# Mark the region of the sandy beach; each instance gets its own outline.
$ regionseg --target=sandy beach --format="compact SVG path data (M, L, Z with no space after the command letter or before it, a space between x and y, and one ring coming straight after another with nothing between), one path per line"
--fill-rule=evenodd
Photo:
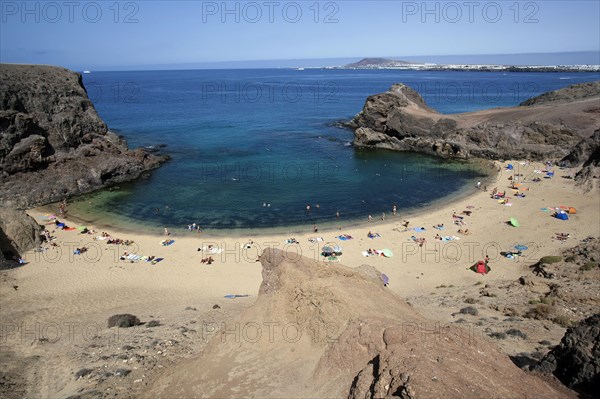
M38 397L61 397L76 393L86 382L73 377L74 373L92 362L112 367L129 359L105 360L89 346L96 338L117 348L124 342L106 327L106 319L113 314L132 313L144 321L158 319L166 328L145 329L137 332L144 338L153 334L164 342L174 338L180 341L179 348L158 354L147 348L155 356L168 356L170 364L199 352L208 338L200 326L203 322L225 320L253 303L262 280L260 263L257 258L264 248L273 247L286 250L290 258L301 255L326 261L322 267L336 267L336 261L329 261L320 254L323 245L339 245L343 250L338 262L351 267L369 264L389 276L389 289L411 302L424 315L434 320L447 321L449 312L424 301L441 286L450 287L455 295L480 282L487 284L514 280L530 272L528 267L543 256L556 254L590 236L600 237L600 198L596 195L585 195L574 191L574 180L565 178L572 170L555 168L555 176L549 179L539 172L545 166L520 164L524 198L516 197L510 186L514 172L504 168L511 162L497 163L502 169L495 182L484 185L472 195L410 216L408 230L402 226L407 215L387 213L385 222L376 214L372 221L355 227L312 232L312 226L306 226L306 233L293 235L211 236L210 231L199 233L169 226L171 232L169 236L106 230L110 237L135 241L129 246L107 244L98 229L94 234L81 234L79 230L60 230L39 210L30 210L29 214L41 224L47 224L56 245L43 252L26 252L24 266L2 272L1 292L2 348L11 351L15 360L36 358L43 373L25 377L39 384ZM576 208L577 212L565 221L552 217L553 208L561 206ZM489 255L490 274L484 275L475 273L467 268ZM157 263L119 259L126 250L128 254L165 258ZM521 256L511 260L499 252L513 250L516 244L528 246ZM144 384L149 374L134 367L130 383ZM510 206L489 197L494 187L506 192ZM393 251L393 257L361 255L369 249ZM570 237L565 242L555 239L556 233L568 233ZM465 225L454 224L453 213L463 218ZM507 223L512 216L520 222L520 228ZM73 251L84 246L89 250L79 256ZM427 240L421 247L413 240L412 236ZM215 260L210 265L200 262L209 255ZM436 234L454 239L443 241L435 239ZM175 241L164 247L160 242L167 238ZM195 335L189 334L190 324L196 324ZM68 226L77 227L77 223L61 219ZM352 236L349 240L339 240L341 234ZM286 243L289 238L295 238L299 244ZM225 295L250 295L230 299ZM459 229L468 229L468 235L458 233ZM439 224L445 225L441 231L432 227ZM218 250L208 254L210 245ZM542 178L540 182L531 182L534 177ZM369 239L368 232L379 235ZM324 241L311 242L317 236ZM115 393L122 392L114 385Z

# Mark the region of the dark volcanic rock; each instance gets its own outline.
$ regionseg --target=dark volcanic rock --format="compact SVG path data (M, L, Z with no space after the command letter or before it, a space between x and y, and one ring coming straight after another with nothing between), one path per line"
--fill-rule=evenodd
M37 222L23 211L14 210L6 208L0 207L0 259L5 258L9 259L19 255L26 251L37 247L40 243L40 234L43 228Z
M533 369L547 373L552 373L566 385L577 391L593 395L600 392L600 313L581 321L576 327L568 329L560 344L547 354Z
M111 316L108 320L108 328L114 327L127 328L139 325L141 324L139 319L135 316L130 314L119 314Z
M597 129L592 136L581 140L576 146L574 146L569 154L560 161L569 167L580 166L586 166L591 164L597 167L600 162L600 129Z
M143 149L129 150L124 140L108 130L107 126L98 115L83 86L81 75L63 68L37 65L14 65L2 64L0 68L0 80L2 87L0 95L0 206L27 207L57 201L67 196L85 193L113 184L137 178L145 171L155 168L165 161L167 157L154 155Z
M594 82L590 82L573 85L559 90L548 92L526 100L521 103L520 106L535 106L558 102L572 101L590 97L597 96L600 91L600 81L596 81ZM598 104L598 108L600 111L600 104Z
M387 92L370 96L361 111L349 124L355 131L354 145L361 147L372 147L403 151L413 151L448 158L527 159L540 160L550 158L561 158L568 154L569 149L585 137L589 137L599 126L600 113L595 112L600 98L600 84L593 84L578 92L576 85L569 89L569 95L561 95L561 91L554 92L556 100L551 105L492 109L463 114L443 115L428 107L417 92L404 84L395 84Z
M583 192L595 192L599 191L598 179L600 179L600 129L597 129L591 137L581 140L562 161L565 165L573 167L576 166L581 166L581 168L575 176L576 184Z

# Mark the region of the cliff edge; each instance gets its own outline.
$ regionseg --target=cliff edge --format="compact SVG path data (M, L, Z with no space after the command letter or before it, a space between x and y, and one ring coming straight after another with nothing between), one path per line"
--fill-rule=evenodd
M34 65L18 65L0 64L0 80L2 88L0 92L0 206L15 208L24 208L57 201L67 196L80 195L103 187L137 178L144 172L157 167L168 158L148 153L141 149L129 150L125 141L110 131L97 113L83 85L81 75L61 67Z
M368 97L362 111L354 117L349 126L355 130L354 146L380 148L402 151L413 151L446 158L526 159L539 160L562 158L581 140L589 137L600 128L600 81L570 86L558 91L547 93L524 102L519 107L501 108L458 114L444 115L428 107L423 99L415 90L403 84L395 84L386 92Z

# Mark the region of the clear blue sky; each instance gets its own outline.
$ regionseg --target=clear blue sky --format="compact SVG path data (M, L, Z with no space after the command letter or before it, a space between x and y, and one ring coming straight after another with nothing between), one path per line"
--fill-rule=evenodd
M60 65L75 69L100 69L165 64L180 64L224 61L384 56L413 56L467 54L535 53L585 51L600 51L600 1L483 1L427 2L425 8L422 1L285 1L227 2L228 14L220 1L75 1L59 0L55 2L1 0L0 61L16 63L39 63Z

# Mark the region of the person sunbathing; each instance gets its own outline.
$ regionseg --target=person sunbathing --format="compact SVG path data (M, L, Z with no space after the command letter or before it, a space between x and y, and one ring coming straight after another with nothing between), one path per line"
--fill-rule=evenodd
M436 234L435 239L438 240L442 240L442 237L438 234Z
M459 228L458 233L465 235L466 235L470 234L469 229L460 229Z

